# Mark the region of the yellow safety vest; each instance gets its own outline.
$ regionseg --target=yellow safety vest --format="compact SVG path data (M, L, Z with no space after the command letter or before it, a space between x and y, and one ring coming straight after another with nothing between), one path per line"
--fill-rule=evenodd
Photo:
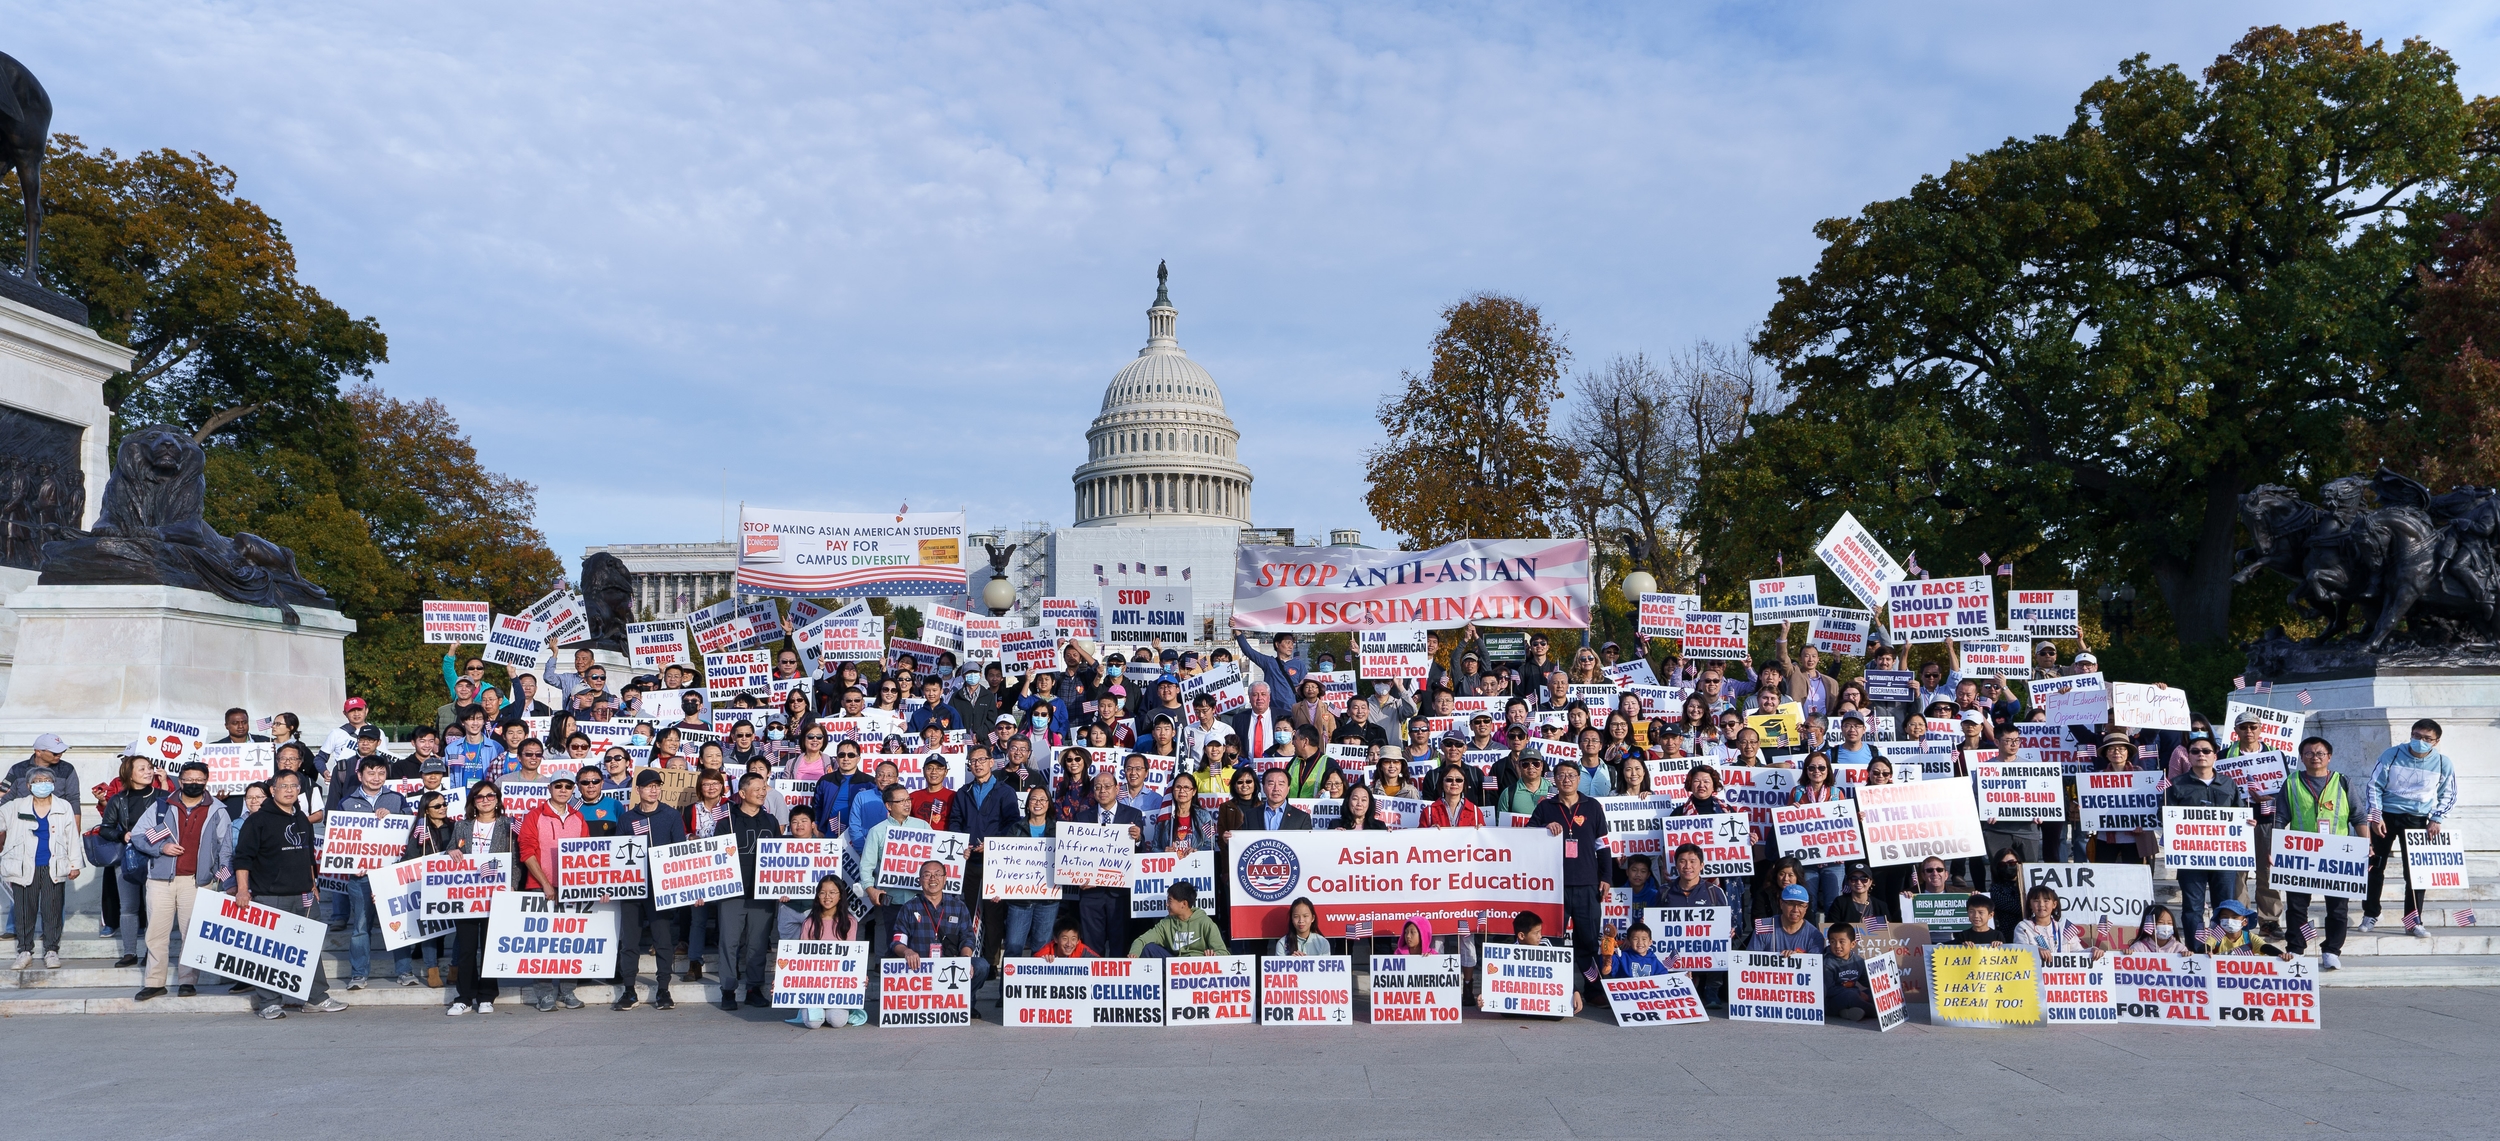
M2341 772L2330 772L2322 792L2314 798L2308 793L2302 773L2294 772L2287 778L2284 789L2289 816L2286 827L2292 830L2350 835L2346 823L2350 817L2348 792ZM2321 830L2320 821L2322 814L2331 826Z

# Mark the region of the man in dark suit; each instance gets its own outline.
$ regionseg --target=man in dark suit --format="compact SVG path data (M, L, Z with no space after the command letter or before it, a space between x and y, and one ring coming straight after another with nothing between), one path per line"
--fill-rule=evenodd
M1088 947L1126 946L1126 932L1130 916L1130 893L1126 888L1086 887L1065 889L1072 897L1081 936ZM1144 817L1136 807L1120 803L1118 782L1107 772L1093 778L1094 802L1061 822L1089 825L1127 826L1133 849L1143 851ZM1303 828L1310 827L1305 813Z
M1244 825L1248 830L1313 830L1313 821L1306 811L1288 803L1288 778L1284 769L1270 769L1262 775L1262 802L1258 810L1250 814Z

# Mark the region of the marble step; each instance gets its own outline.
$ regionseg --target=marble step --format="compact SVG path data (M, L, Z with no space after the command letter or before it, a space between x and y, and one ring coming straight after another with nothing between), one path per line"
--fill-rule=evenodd
M2462 986L2485 987L2500 985L2500 955L2481 954L2471 955L2360 956L2349 953L2341 957L2342 969L2321 974L2322 987L2441 987Z
M143 1002L135 1000L135 986L93 986L0 990L0 1017L45 1014L246 1014L252 1011L249 995L231 995L220 983L187 1000L170 994ZM351 992L334 986L332 995L353 1009L386 1007L439 1014L451 997L440 989L395 987ZM718 990L713 984L674 984L671 990L679 1005L676 1011L655 1012L648 1002L651 992L647 978L638 993L644 1001L627 1014L653 1013L667 1015L684 1012L717 1014ZM496 1002L495 1017L510 1013L534 1016L541 1013L522 999L522 988L508 982ZM587 1007L609 1015L606 1006L616 997L613 986L582 984L576 995ZM556 1014L589 1013L557 1009ZM300 1012L290 1012L290 1017L307 1017Z

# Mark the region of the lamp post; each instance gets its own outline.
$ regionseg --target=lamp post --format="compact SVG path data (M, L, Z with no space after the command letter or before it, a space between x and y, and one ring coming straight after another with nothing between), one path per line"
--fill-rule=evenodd
M2104 626L2116 644L2122 644L2133 625L2137 592L2131 584L2104 584L2097 590Z
M1017 593L1013 584L1005 577L991 577L982 589L982 602L990 611L993 616L1003 616L1017 601Z
M1622 599L1637 610L1643 594L1657 592L1657 584L1655 578L1646 570L1635 570L1623 576L1619 584L1619 593Z

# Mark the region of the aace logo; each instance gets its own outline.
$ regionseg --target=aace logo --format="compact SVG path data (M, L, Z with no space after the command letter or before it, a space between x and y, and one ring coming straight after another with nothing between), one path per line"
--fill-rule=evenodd
M1263 903L1272 903L1282 899L1292 892L1299 879L1299 860L1291 846L1280 840L1260 839L1246 846L1238 857L1236 879L1253 898Z

